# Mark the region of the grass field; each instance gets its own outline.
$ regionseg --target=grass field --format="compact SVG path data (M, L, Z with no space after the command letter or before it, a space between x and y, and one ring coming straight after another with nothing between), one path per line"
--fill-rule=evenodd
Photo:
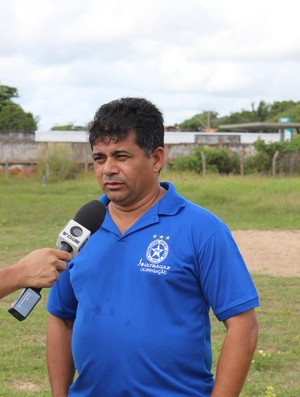
M1 254L0 265L8 265L32 249L45 246L55 246L57 234L64 225L85 202L97 198L101 194L93 175L85 174L76 180L46 185L35 179L6 178L0 174L0 250ZM300 322L300 278L273 277L262 275L253 275L260 296L261 306L257 311L260 325L260 336L253 363L241 397L300 397L299 375L300 371ZM209 176L203 178L198 175L163 173L160 179L173 181L181 194L216 213L234 230L241 229L300 229L300 181L296 178L227 177ZM42 290L43 299L24 322L19 322L8 314L7 310L17 293L0 300L0 397L29 396L49 397L50 393L44 356L47 314L44 308L48 291ZM214 356L217 357L224 335L224 326L212 318Z

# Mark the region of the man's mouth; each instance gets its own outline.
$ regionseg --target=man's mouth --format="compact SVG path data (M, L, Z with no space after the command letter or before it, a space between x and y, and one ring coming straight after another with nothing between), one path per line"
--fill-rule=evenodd
M112 190L116 190L120 188L123 184L124 183L113 181L108 181L104 183L104 188L107 189Z

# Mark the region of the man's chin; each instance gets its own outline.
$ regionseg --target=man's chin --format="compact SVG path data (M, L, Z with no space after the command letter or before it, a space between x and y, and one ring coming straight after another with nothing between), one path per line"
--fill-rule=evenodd
M124 195L123 195L118 191L114 191L108 190L110 191L105 192L106 195L110 201L116 204L121 204L125 199Z

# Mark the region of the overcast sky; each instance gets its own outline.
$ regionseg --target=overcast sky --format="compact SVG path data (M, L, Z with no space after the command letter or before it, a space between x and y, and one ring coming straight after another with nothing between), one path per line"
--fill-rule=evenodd
M222 115L243 109L251 109L251 103L263 100L269 102L287 100L300 101L300 2L293 0L132 0L0 0L0 84L17 87L20 97L17 101L24 109L40 117L39 129L45 131L56 125L71 123L82 125L90 121L99 105L123 96L147 97L163 111L166 125L179 123L205 110L213 110Z

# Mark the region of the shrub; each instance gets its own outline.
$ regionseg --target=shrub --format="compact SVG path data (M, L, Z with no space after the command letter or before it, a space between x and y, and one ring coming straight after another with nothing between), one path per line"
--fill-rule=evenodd
M39 174L41 177L46 176L46 178L53 181L62 180L74 179L78 171L78 166L72 158L72 153L70 147L64 144L49 144L42 154L41 154L38 169Z
M272 164L272 160L268 154L263 152L259 152L254 155L249 157L244 158L244 171L245 175L255 173L263 174L268 175L271 171Z
M223 174L237 173L239 168L239 160L237 154L230 154L228 150L224 148L211 148L213 147L204 148L204 149L200 147L196 149L196 154L201 157L201 151L204 151L204 153L206 160L207 169L213 171Z
M200 173L202 168L202 162L200 158L200 160L194 155L191 155L187 156L177 157L174 161L172 165L172 169L176 171L190 171Z
M203 165L202 162L202 157L201 153L203 152L205 157L206 165L206 171L223 174L238 173L239 171L239 157L235 154L231 154L224 148L213 148L198 146L194 151L193 155L183 157L179 157L175 159L172 165L172 169L179 171L191 171L201 173Z
M276 152L278 152L279 156L277 160L277 170L282 173L288 175L299 174L300 170L299 160L300 152L300 135L296 135L289 141L275 142L267 144L259 138L254 144L256 151L255 155L245 160L245 173L250 173L257 172L266 174L271 173L272 167L272 161Z

